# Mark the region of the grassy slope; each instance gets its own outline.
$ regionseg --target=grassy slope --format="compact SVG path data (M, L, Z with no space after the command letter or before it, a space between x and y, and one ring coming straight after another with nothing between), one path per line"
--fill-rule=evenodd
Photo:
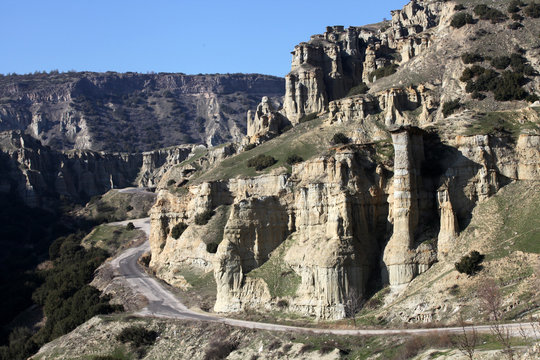
M145 238L145 233L141 230L136 229L132 230L127 230L125 226L114 226L103 224L94 228L90 234L89 234L83 239L81 244L86 248L97 247L105 250L111 254L115 253L120 249L128 245L130 242Z

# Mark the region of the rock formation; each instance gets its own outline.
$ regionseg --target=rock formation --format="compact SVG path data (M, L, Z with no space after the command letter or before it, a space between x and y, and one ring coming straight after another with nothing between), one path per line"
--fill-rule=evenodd
M272 138L280 134L281 131L290 123L282 114L275 110L268 97L263 97L261 103L258 105L254 115L249 110L247 116L247 135L246 142L249 144L257 144Z

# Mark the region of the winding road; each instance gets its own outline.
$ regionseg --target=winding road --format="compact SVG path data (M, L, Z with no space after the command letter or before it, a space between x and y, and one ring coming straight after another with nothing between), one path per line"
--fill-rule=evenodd
M141 245L126 250L111 261L113 267L134 291L143 295L148 299L148 305L136 314L142 316L181 319L187 319L220 323L232 326L273 331L296 332L308 332L321 334L350 335L369 335L426 334L435 332L454 333L463 333L463 327L424 328L416 329L369 329L347 330L308 328L257 322L234 319L217 316L213 314L204 314L190 310L174 295L159 282L144 271L138 263L139 257L145 252L150 250L149 242L147 241ZM530 335L534 335L533 323L510 323L501 325L513 335L519 336L520 331L524 331ZM150 229L150 218L145 218L114 223L110 225L124 225L130 222L145 232L149 237ZM464 328L468 331L476 330L478 332L488 333L492 331L490 324Z

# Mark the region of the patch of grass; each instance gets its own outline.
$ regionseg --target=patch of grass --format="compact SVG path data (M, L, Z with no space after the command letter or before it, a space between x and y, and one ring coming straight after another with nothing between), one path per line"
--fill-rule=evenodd
M269 260L267 261L261 266L253 270L246 275L249 277L258 278L262 278L267 284L272 297L277 297L294 296L298 287L301 282L301 277L295 273L293 269L286 265L283 258L287 250L292 244L294 240L291 236L271 253Z
M201 270L185 266L176 270L175 276L180 275L192 286L186 290L179 291L182 298L187 306L197 306L205 311L209 311L215 303L217 290L213 272L204 272Z
M506 134L510 136L516 141L523 130L533 130L540 131L540 127L535 123L527 121L518 122L518 114L511 112L490 112L475 120L471 127L467 128L466 135L497 135Z
M100 248L110 253L114 253L123 246L127 244L136 237L142 236L145 234L140 230L128 230L127 227L121 226L112 226L103 224L98 226L87 236L82 240L81 245L88 249L92 247Z
M247 161L261 154L265 154L274 157L277 161L277 163L263 170L262 174L283 166L283 173L290 171L286 166L286 160L290 154L295 154L306 160L328 149L328 144L326 136L327 131L318 131L323 119L319 119L300 124L282 135L264 143L249 151L241 153L225 159L217 166L204 173L194 178L193 182L196 183L220 179L224 180L236 177L248 177L257 175L256 169L247 167Z

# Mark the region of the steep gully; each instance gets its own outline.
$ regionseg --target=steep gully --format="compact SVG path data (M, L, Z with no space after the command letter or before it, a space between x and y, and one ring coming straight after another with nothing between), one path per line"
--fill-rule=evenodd
M420 335L433 332L456 333L464 332L462 327L421 328L411 329L373 329L341 330L299 327L240 320L196 312L189 309L174 295L159 282L145 272L138 263L139 256L150 250L149 241L145 242L139 246L127 249L111 261L112 266L132 289L146 297L149 305L135 314L139 316L214 322L239 327L272 331L295 332L308 332L320 334L324 333L338 335L384 335L413 334ZM521 331L532 334L534 323L508 323L501 326L512 334L518 336ZM110 225L126 225L129 221L145 232L148 237L150 233L150 217L113 223ZM479 325L474 327L469 326L464 329L468 331L475 330L482 333L488 333L492 330L490 325Z

